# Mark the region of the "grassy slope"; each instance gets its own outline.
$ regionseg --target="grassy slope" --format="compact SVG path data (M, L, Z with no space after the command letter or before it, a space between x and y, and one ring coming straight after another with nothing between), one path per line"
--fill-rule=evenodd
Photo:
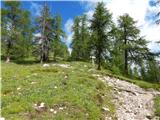
M93 120L97 120L101 118L104 118L105 114L108 116L114 116L114 105L111 103L110 88L99 81L94 77L93 78L92 74L87 70L91 68L90 64L85 63L87 66L86 68L83 63L77 62L76 63L72 62L67 64L71 64L72 68L66 68L51 66L47 68L42 67L42 65L38 64L31 65L27 65L11 63L7 64L2 62L2 116L10 120L20 120L31 119L40 120L45 119L50 120L54 119L55 120L84 120L88 119ZM33 107L34 104L39 102L45 102L47 109L47 111L39 113L37 113ZM102 107L106 107L111 110L106 114L102 111ZM48 110L53 107L57 112L57 114L52 113ZM58 106L66 106L65 110L58 110ZM32 82L36 82L35 84L31 84ZM66 80L65 76L68 76Z

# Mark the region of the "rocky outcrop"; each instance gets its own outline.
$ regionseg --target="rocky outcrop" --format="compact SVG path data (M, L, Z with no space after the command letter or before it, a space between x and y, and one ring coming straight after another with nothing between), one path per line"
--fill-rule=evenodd
M115 103L116 109L116 116L118 120L160 120L160 118L156 117L154 114L154 102L153 100L156 95L160 95L160 92L153 90L145 90L134 84L124 81L114 78L106 76L102 76L94 74L96 75L93 76L96 76L101 80L104 82L107 82L109 86L111 86L113 89L112 93L113 95L113 102Z

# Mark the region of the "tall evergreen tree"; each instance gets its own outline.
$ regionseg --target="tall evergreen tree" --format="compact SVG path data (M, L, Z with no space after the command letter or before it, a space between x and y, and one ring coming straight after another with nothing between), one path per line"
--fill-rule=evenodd
M17 58L22 57L20 58L27 56L29 50L31 45L32 32L31 27L30 19L30 15L28 11L24 10L21 9L21 2L17 1L11 2L13 1L6 1L8 2L4 2L4 8L2 8L2 23L1 21L2 29L2 51L6 58L6 62L9 62L11 57Z
M84 60L88 60L90 57L91 48L90 47L90 39L89 26L87 26L87 24L88 20L86 15L82 15L84 16L81 16L81 21L80 32L81 40L80 38L81 46L81 58Z
M87 25L87 16L85 15L81 15L83 16L80 16L76 18L75 19L73 29L74 34L73 38L72 47L73 48L72 53L72 59L77 60L88 60L90 55L90 51L89 40L90 40L89 27Z
M59 56L64 57L62 56L66 56L63 54L67 54L67 47L66 49L65 45L61 40L61 38L65 37L65 34L63 30L62 31L61 20L61 16L60 15L56 15L54 21L54 37L52 45L52 47L54 55L54 59L56 62L56 57Z
M128 74L128 65L130 62L130 64L134 62L134 63L138 64L143 62L139 62L142 61L145 56L145 55L148 51L147 47L147 43L146 40L139 36L140 32L140 31L136 26L136 22L127 14L124 15L119 17L119 21L118 19L120 34L119 32L120 36L119 40L121 41L121 47L122 45L121 49L123 50L124 58L123 56L124 64L124 71L127 76Z
M74 20L74 24L72 30L74 33L73 38L73 42L71 43L72 49L72 51L71 56L73 60L80 60L80 51L79 51L81 47L80 40L80 17L76 17Z
M108 34L111 29L112 23L112 16L109 12L105 7L103 2L99 2L96 8L94 13L93 18L91 21L92 39L93 37L92 45L93 43L92 47L93 45L95 53L97 64L98 62L98 68L96 68L100 70L101 68L102 58L103 60L105 53L106 55L106 51L109 46L109 34Z

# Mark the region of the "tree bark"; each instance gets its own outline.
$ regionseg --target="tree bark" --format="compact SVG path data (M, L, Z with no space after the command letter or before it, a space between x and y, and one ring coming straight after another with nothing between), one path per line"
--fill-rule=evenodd
M6 63L9 63L10 61L10 56L7 56L6 61Z
M128 52L126 48L125 51L125 74L128 75Z
M125 62L124 60L125 67L124 65L125 74L128 75L128 49L126 47L124 53L125 51L124 55L125 53ZM125 48L127 44L127 39L125 35Z
M98 53L98 68L96 69L101 70L101 50L99 48Z
M7 49L6 55L7 53L6 62L7 63L11 62L10 61L10 52L11 44L12 43L8 42Z

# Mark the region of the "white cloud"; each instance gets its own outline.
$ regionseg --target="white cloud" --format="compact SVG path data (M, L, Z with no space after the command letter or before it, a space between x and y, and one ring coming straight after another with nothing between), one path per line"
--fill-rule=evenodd
M65 31L69 33L72 31L73 21L74 20L70 18L66 21L65 26Z
M141 35L144 36L145 36L145 38L149 41L155 42L160 40L160 33L159 35L160 30L160 26L159 26L155 24L153 24L145 23L141 29Z
M72 48L68 48L69 53L71 54L72 50Z
M92 19L93 13L94 15L94 10L90 10L84 13L85 14L86 14L88 18L88 19Z
M122 1L118 0L119 1L115 0L111 0L113 1L106 2L106 8L109 9L112 14L113 12L113 18L115 22L119 16L125 14L123 13L127 13L132 17L138 22L138 26L144 24L145 22L145 16L148 5L148 0L120 0Z
M65 28L64 29L67 35L67 37L65 41L64 41L68 47L68 50L71 54L72 48L71 50L70 45L72 41L73 34L72 29L73 23L73 19L69 18L66 22L64 26Z
M31 2L31 4L30 9L34 17L35 16L40 16L40 12L41 12L42 5L39 4L35 2Z
M41 33L37 33L32 35L35 37L41 37Z
M160 30L160 26L156 25L155 22L155 13L157 13L157 11L160 11L160 7L158 7L158 9L154 6L150 6L149 4L150 0L103 0L104 4L105 2L105 7L112 13L114 22L117 23L117 19L119 16L124 14L127 13L135 20L137 21L137 25L140 29L141 30L141 34L143 37L144 35L147 40L153 42L151 43L149 43L148 47L151 49L155 48L158 49L158 47L152 47L156 44L153 43L160 40L160 36L159 32ZM96 2L90 1L86 6L86 7L88 11L85 12L90 18L92 13L93 14L94 9L95 8L91 7L93 9L88 9L88 6L95 6Z

